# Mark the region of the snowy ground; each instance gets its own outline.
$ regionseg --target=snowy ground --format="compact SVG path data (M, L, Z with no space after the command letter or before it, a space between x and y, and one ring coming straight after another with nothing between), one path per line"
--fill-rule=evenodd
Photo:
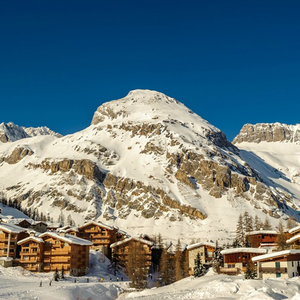
M0 265L0 300L17 300L21 299L48 300L94 300L98 299L105 300L115 300L122 291L128 289L128 281L125 279L122 283L121 280L122 274L118 275L120 279L110 274L107 269L108 265L108 260L100 253L91 250L91 271L88 276L78 277L79 282L75 282L76 278L67 275L64 280L50 282L53 278L53 273L33 273L26 271L20 267L10 268L4 268ZM103 277L105 281L101 282L101 277Z
M114 300L134 299L135 300L179 300L186 299L193 300L200 299L233 300L263 300L274 299L278 300L287 299L296 300L300 299L300 278L296 277L291 279L246 280L240 276L235 276L217 275L210 273L203 277L196 279L192 277L186 278L171 285L159 288L148 289L140 292L122 293L128 289L128 282L125 278L123 282L107 273L107 261L104 261L102 257L94 255L93 260L94 264L91 273L87 276L83 277L79 277L79 282L74 282L76 278L67 276L65 279L58 282L53 281L50 287L49 283L52 278L52 274L36 274L25 271L20 268L4 268L0 266L0 300L24 299L37 300ZM104 277L104 282L100 282L100 277ZM111 276L112 280L108 280Z
M217 275L210 273L203 277L195 279L192 277L186 278L171 285L160 288L155 288L133 293L127 293L121 294L118 300L130 299L139 300L180 300L185 299L194 300L203 299L234 300L238 299L243 300L248 300L287 299L296 300L300 299L300 278L296 277L291 279L246 280L241 276L235 276Z

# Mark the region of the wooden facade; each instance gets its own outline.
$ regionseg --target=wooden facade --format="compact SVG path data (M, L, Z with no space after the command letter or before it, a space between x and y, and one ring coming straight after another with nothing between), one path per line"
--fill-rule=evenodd
M15 258L19 257L19 248L17 242L22 239L23 239L29 235L24 228L19 227L15 225L2 223L0 225L0 257L8 257Z
M253 262L257 263L257 268L258 278L264 279L267 278L276 278L280 277L289 278L294 277L300 275L300 250L289 249L291 250L286 250L275 252L269 254L253 257Z
M114 243L110 246L112 250L112 255L115 260L122 266L125 267L128 261L128 256L130 252L131 251L138 248L143 249L143 253L145 264L150 267L152 258L152 252L153 242L143 239L130 237L132 238L127 238L121 241Z
M266 249L250 248L232 248L234 249L230 249L222 250L221 253L224 257L224 267L220 269L220 272L226 274L231 275L235 275L242 274L245 272L247 264L251 262L252 262L252 258L259 255L266 254L267 250Z
M254 231L246 233L246 236L248 241L251 246L252 247L257 248L267 246L276 246L276 239L278 235L279 234L275 231L267 230L260 230L258 231Z
M59 270L63 270L73 275L78 276L87 274L89 269L89 249L92 243L83 239L70 235L68 235L63 232L59 233L51 232L46 232L37 237L32 236L18 242L21 247L21 257L20 262L23 267L31 271L52 272Z
M111 252L110 249L110 245L123 238L122 234L118 233L118 229L111 226L106 225L102 223L91 221L78 228L77 236L81 238L86 239L93 243L92 249L98 249L107 256L110 257Z
M207 265L211 264L213 253L214 252L216 248L215 244L211 243L198 243L187 246L186 251L185 249L188 265L189 275L192 275L194 272L195 261L198 253L200 254L201 262L203 265Z

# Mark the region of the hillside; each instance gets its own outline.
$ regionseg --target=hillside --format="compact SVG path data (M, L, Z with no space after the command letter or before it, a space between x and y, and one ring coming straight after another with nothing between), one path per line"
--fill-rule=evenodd
M279 217L295 213L299 203L296 191L287 201L287 193L282 189L275 189L267 175L261 173L260 169L247 158L250 154L244 150L240 153L239 149L228 141L222 132L176 100L158 92L146 90L136 90L130 92L126 97L105 103L98 108L94 115L90 126L84 130L62 137L55 135L40 135L12 140L0 144L0 184L4 197L14 199L24 208L29 208L55 221L59 218L74 221L77 225L91 219L117 226L131 234L161 234L170 239L183 238L187 243L193 239L210 240L220 239L225 242L235 228L238 215L246 211L253 215L258 214L264 221L266 214L275 217L270 220L276 226Z

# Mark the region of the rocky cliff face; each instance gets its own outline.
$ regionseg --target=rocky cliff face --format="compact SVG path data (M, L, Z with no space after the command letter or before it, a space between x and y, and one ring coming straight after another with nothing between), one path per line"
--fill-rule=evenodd
M228 227L228 220L223 216L232 215L235 220L241 211L251 209L257 213L268 214L277 218L285 211L288 205L294 205L293 201L286 202L283 193L275 192L264 182L256 171L240 157L240 150L228 141L223 133L176 100L161 93L145 90L137 90L129 93L126 97L103 104L98 108L93 117L91 126L80 132L60 138L55 136L33 137L1 145L0 150L0 169L3 179L0 183L6 197L15 199L25 208L42 212L50 218L55 219L62 214L67 218L71 216L78 225L89 219L99 220L133 228L132 220L138 220L136 226L143 227L143 233L158 232L160 227L184 225L184 232L192 235L210 231L207 227L219 220L217 226L220 236ZM168 234L177 234L175 229Z
M259 123L254 125L250 124L244 125L239 134L233 139L233 144L243 143L241 142L259 143L263 141L270 142L300 142L300 125L289 125L278 123Z

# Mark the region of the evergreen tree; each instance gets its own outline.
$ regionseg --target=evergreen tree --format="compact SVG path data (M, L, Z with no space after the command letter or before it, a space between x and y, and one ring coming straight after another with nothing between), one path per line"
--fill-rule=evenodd
M243 217L244 219L244 229L246 233L249 232L253 231L253 220L252 216L250 216L248 212L245 212Z
M268 217L266 216L263 226L263 229L266 230L272 230L272 226L270 222Z
M262 227L262 223L259 217L256 215L254 221L254 229L255 231L259 231Z
M224 258L222 254L221 255L221 251L222 249L217 245L216 244L216 248L214 252L213 251L212 263L212 267L214 271L215 272L219 274L220 272L220 268L224 266Z
M242 213L241 215L240 213L236 229L236 243L241 247L245 246L245 236L244 225Z
M130 286L136 288L146 288L147 286L147 277L149 269L149 267L146 260L145 259L145 250L142 244L142 243L133 240L129 242L129 249L126 267L126 271L128 276L131 281L131 282Z
M278 227L278 235L275 242L276 242L277 246L277 250L283 250L288 248L286 241L287 239L285 234L284 229L282 222L283 221L280 221Z
M175 257L175 281L177 281L183 278L183 273L182 260L182 256L181 243L179 238L176 246Z
M174 260L172 256L167 253L166 249L163 249L162 252L160 260L160 273L162 280L162 285L167 285L172 283L175 281L174 266Z
M206 268L203 265L201 261L200 253L198 252L195 260L194 271L194 277L200 277L204 275L205 275Z
M253 262L249 262L246 266L245 277L245 279L254 279L258 276L257 275L254 264Z

